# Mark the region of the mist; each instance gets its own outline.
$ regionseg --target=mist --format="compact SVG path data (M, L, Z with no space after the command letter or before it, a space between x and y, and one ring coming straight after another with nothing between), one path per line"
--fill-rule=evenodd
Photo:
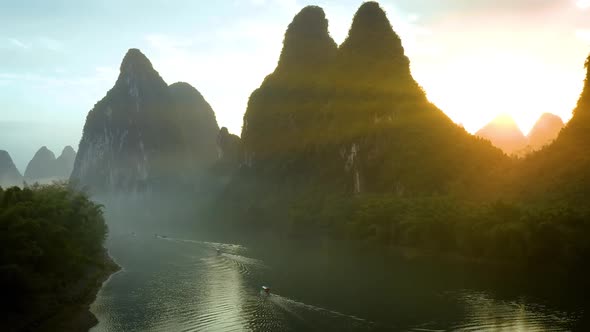
M579 32L587 28L584 3L457 1L444 6L434 2L321 2L305 6L299 1L192 2L152 8L132 2L110 7L109 2L75 5L62 0L54 6L11 5L0 21L28 27L0 45L10 56L9 72L0 73L1 107L12 113L0 122L0 331L307 331L588 330L590 234L590 57Z

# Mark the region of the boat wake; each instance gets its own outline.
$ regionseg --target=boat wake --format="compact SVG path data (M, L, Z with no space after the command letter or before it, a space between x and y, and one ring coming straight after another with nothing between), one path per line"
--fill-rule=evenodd
M285 297L276 294L272 294L266 299L270 302L279 307L285 312L300 320L305 321L309 324L313 324L314 321L325 323L330 321L325 318L332 318L336 320L339 325L346 321L346 326L349 326L351 330L363 329L361 330L370 329L374 326L374 323L368 320L352 315L342 313L337 311L324 308L308 304ZM310 313L314 313L317 314L319 319L310 319Z
M227 251L229 252L236 253L241 252L246 250L246 247L238 244L223 243L215 242L203 241L187 239L177 238L168 237L160 235L155 235L159 239L177 242L182 243L187 243L194 244L206 247L213 249L211 250L219 249L225 252Z
M157 238L178 243L187 243L197 245L211 250L211 254L215 253L219 257L237 267L241 274L251 275L253 270L262 270L270 268L260 260L241 255L246 252L247 248L241 245L237 244L222 243L176 238L157 236Z

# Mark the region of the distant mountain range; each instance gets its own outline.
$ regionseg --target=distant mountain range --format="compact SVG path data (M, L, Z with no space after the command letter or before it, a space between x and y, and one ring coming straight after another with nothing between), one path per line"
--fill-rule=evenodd
M513 118L508 115L503 115L496 118L477 132L475 135L489 140L497 147L501 149L506 153L511 154L526 147L527 143L527 140L517 125Z
M16 167L12 159L7 151L0 150L0 186L3 187L18 186L22 185L23 178L22 176Z
M96 193L140 193L164 190L185 192L204 184L203 178L222 178L213 198L212 220L234 220L253 225L281 225L288 228L296 225L333 223L333 218L352 206L366 202L373 207L367 210L382 213L367 224L346 225L372 234L382 232L393 238L397 231L388 225L390 215L409 217L403 224L416 226L419 221L445 215L447 210L472 209L466 202L493 202L504 199L527 204L538 196L546 200L551 195L562 199L566 193L578 198L588 188L577 184L585 181L588 134L590 89L586 86L572 120L564 129L560 118L545 113L525 137L510 117L497 118L473 136L454 123L426 98L426 94L414 79L402 43L379 4L366 1L355 14L348 36L340 46L330 36L325 12L318 6L304 7L288 26L277 66L250 96L240 138L219 127L212 108L198 91L187 83L166 84L141 50L129 49L122 62L119 76L113 87L88 114L71 178ZM419 214L426 200L437 216ZM37 159L46 163L54 158L46 151L40 151ZM500 148L509 154L528 155L520 160L510 159ZM444 205L459 201L462 207ZM206 194L210 187L206 187L199 192Z
M490 140L493 145L501 149L508 154L513 154L523 156L533 151L537 150L550 143L557 137L564 124L561 118L555 115L548 113L544 113L535 124L526 138L512 117L508 115L502 115L496 118L477 132L475 135Z
M71 146L66 146L59 157L55 158L55 154L43 145L35 154L27 166L23 177L14 164L8 152L4 151L0 151L0 186L22 186L24 182L31 184L37 183L44 184L49 184L55 181L61 181L68 180L72 171L76 153Z
M27 166L24 175L25 181L32 183L38 182L44 184L54 181L67 180L71 175L76 154L75 150L70 146L66 146L63 150L60 156L56 158L54 153L44 146L43 145L36 153Z
M559 116L552 114L548 113L544 113L535 124L530 132L527 137L528 139L528 144L533 150L537 150L553 142L558 136L560 132L565 125L563 121Z
M159 220L172 220L171 212L188 211L184 219L193 222L196 214L193 205L207 206L203 218L211 226L294 235L351 238L388 246L425 248L428 255L439 253L521 263L525 270L532 266L576 268L574 274L585 268L589 259L590 206L590 56L586 61L587 79L572 118L565 127L559 118L548 113L542 116L526 138L511 117L499 117L472 136L428 100L425 93L413 77L401 41L378 2L363 2L354 16L347 38L340 46L331 38L324 10L314 5L303 8L288 25L277 67L249 97L240 138L219 127L214 112L203 96L187 83L166 84L143 53L131 48L123 59L116 83L88 114L70 178L98 194L129 194L136 205L119 204L125 209ZM67 148L58 159L46 148L40 149L28 166L24 178L41 178L63 173L74 152ZM18 184L21 178L7 152L0 152L0 181ZM135 194L164 192L147 204ZM513 159L501 151L524 156ZM160 208L163 200L169 209Z

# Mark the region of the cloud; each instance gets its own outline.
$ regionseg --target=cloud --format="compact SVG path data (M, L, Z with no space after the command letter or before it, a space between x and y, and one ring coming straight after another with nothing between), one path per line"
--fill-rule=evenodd
M45 37L40 37L38 38L32 38L33 42L26 42L16 38L8 38L8 46L11 47L26 50L33 49L31 48L49 50L55 52L63 52L65 48L64 43L56 39Z
M40 39L39 37L39 44L44 48L51 51L58 52L63 52L64 50L64 46L63 42L60 41L52 38L45 37L41 37Z
M31 47L31 45L23 42L18 39L14 38L8 38L9 43L13 46L23 49L30 49Z
M578 0L577 2L577 6L582 9L585 10L590 8L590 0Z

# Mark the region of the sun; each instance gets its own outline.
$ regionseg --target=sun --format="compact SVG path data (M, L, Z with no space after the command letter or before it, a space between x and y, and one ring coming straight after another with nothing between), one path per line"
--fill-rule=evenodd
M427 93L429 99L440 108L454 121L463 125L469 132L474 133L499 116L509 122L516 122L521 131L526 135L543 113L552 113L561 117L565 121L569 120L580 90L576 80L566 76L561 68L553 67L542 59L529 54L513 53L508 51L496 52L487 50L471 53L450 61L435 72L416 73L416 77Z
M577 6L580 8L585 10L586 9L590 8L590 0L578 0L577 2Z
M512 115L511 115L507 113L501 113L494 119L494 123L506 127L510 127L515 124L515 122Z

